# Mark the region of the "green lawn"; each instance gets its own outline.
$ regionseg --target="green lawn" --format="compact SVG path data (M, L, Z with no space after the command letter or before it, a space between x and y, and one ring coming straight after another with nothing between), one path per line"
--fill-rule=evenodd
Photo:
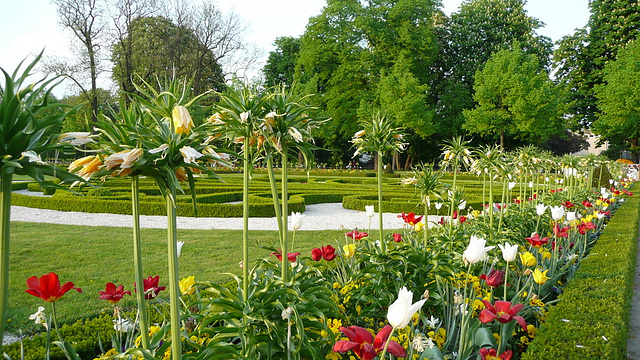
M111 311L111 304L98 299L98 291L103 290L107 281L125 285L125 289L133 290L133 266L132 237L130 228L75 226L12 222L8 327L9 332L16 332L20 329L28 331L34 328L33 322L27 319L44 301L26 293L26 279L31 276L40 276L49 272L57 272L62 282L71 281L83 290L82 295L72 291L66 294L56 305L61 322L68 322L98 314L102 311ZM225 273L240 274L241 244L242 232L233 230L178 230L179 240L185 242L179 264L181 277L196 275L196 280L223 281L230 279ZM144 277L160 275L160 285L167 286L166 229L141 229L144 254ZM299 231L296 235L296 250L308 256L313 247L332 244L343 236L343 231ZM250 231L251 257L257 259L267 256L271 253L258 245L276 246L278 240L276 231ZM135 303L132 296L122 303L127 306ZM51 306L44 304L48 312Z

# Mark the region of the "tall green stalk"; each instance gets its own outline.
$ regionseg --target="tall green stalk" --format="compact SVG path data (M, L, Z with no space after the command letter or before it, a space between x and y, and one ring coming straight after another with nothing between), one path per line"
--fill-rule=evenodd
M287 282L288 280L289 267L288 262L288 253L289 249L288 244L288 223L287 219L288 215L288 176L287 172L288 164L288 149L286 143L284 141L282 152L282 173L281 177L282 209L281 218L282 216L282 236L281 234L283 245L281 250L282 252L282 281Z
M273 167L273 158L268 156L267 161L267 168L270 185L274 206L275 213L279 232L279 239L281 249L283 246L283 219L281 214L281 210L275 175Z
M135 282L138 287L136 294L139 318L141 337L141 342L143 349L149 349L149 338L146 305L143 287L142 253L140 229L139 193L139 176L132 176L132 205L133 227L133 244L134 266L134 272Z
M249 156L249 136L247 135L244 139L244 149L243 172L243 196L242 200L243 210L243 249L242 253L243 255L242 259L243 263L243 280L242 285L244 296L246 297L248 293L249 275L249 238L248 233L249 211L249 192L250 170L251 163Z
M168 258L169 281L170 299L171 331L171 346L172 360L177 360L181 359L181 341L180 302L178 262L177 228L176 211L176 206L175 202L176 196L175 184L169 183L165 199L167 210L167 226Z
M13 173L6 174L2 173L0 176L1 181L1 185L0 224L0 276L0 289L1 293L0 298L0 355L2 352L2 340L4 337L4 329L6 322L6 314L8 302L9 274L10 229L10 219L11 201L12 181Z
M458 167L458 159L457 156L454 160L453 176L452 187L451 204L449 214L450 215L449 220L448 229L449 227L449 233L450 235L452 231L453 221L453 214L455 210L456 205L455 207L456 186Z
M382 174L382 157L383 155L381 151L378 151L377 154L378 158L377 175L378 197L378 204L379 226L379 232L380 248L382 253L386 253L386 246L383 235L383 211L382 207L383 205Z

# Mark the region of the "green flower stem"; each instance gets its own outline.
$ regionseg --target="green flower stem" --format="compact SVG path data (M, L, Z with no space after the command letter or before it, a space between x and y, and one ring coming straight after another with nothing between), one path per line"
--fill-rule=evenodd
M425 199L424 204L424 224L425 224L423 228L424 234L424 243L425 247L427 246L428 242L428 229L429 225L428 220L428 199Z
M139 176L132 176L132 205L133 227L133 242L134 270L135 282L139 287L136 293L136 297L138 309L142 349L149 349L149 335L147 317L146 306L143 288L142 251L141 243L140 226L139 195Z
M382 253L386 253L386 246L383 235L383 199L382 192L383 194L382 187L382 155L383 157L382 151L378 151L377 155L378 157L377 177L378 193L378 204L379 226L379 231L380 249Z
M281 210L279 202L278 192L277 187L276 180L273 167L273 158L268 156L267 161L267 168L269 179L272 195L277 223L279 231L280 248L284 247L283 246L283 235L282 230L283 230Z
M250 165L251 167L249 149L249 136L247 135L244 140L243 181L243 196L242 200L243 212L243 255L242 259L243 263L243 285L242 285L244 296L247 296L249 280L249 243L248 226L249 216L249 195ZM250 134L248 130L246 134Z
M488 206L489 214L489 229L493 229L494 210L494 204L493 183L493 175L491 171L489 174L489 202L488 200L489 208ZM494 232L491 231L489 232L490 244L493 240Z
M288 215L288 176L287 172L288 164L288 149L286 143L283 143L282 156L282 173L281 177L282 209L281 218L282 216L282 239L283 245L281 250L282 252L282 281L287 282L289 269L288 260L288 253L289 249L288 242L288 223L287 219Z
M507 260L506 264L505 273L505 278L503 286L504 288L504 301L508 301L507 298L507 283L508 277L509 263Z
M381 354L380 359L384 359L386 355L388 347L394 332L395 332L395 328L392 328L392 329L391 333L390 333L388 338L383 349L382 356Z
M0 242L0 291L2 295L0 295L0 355L2 352L2 341L4 334L4 329L6 322L6 314L8 302L9 272L10 231L10 219L11 201L12 181L13 173L6 174L2 173L0 176L2 189L0 209L0 225L1 229Z
M453 215L454 210L456 206L455 205L457 175L458 169L458 160L457 155L454 159L453 176L452 187L451 204L449 214L449 222L448 226L449 234L451 234L452 233ZM452 247L452 243L450 243L450 250ZM452 239L451 242L453 241Z
M167 230L168 252L169 285L170 295L171 347L172 360L177 360L181 359L181 334L180 311L180 299L178 274L177 237L177 227L175 198L176 191L174 185L170 183L165 198L167 209Z
M51 302L52 308L52 317L56 334L58 337L59 341L63 341L63 339L59 330L57 322L57 318L55 302Z

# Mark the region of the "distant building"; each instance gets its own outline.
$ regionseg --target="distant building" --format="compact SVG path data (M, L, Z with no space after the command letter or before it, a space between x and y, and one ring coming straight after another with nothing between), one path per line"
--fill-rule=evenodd
M589 145L588 149L577 152L571 155L582 156L590 154L599 155L601 152L608 149L609 143L605 142L600 145L596 145L600 137L601 136L593 134L590 130L584 130L584 138L588 141Z

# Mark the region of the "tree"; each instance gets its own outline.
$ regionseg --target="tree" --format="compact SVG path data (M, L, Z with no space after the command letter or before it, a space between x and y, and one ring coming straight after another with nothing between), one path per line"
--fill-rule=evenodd
M629 148L635 155L637 161L638 147L638 140L640 136L640 94L638 90L640 86L640 39L635 39L625 48L619 50L618 57L615 61L610 62L603 68L603 77L604 83L595 87L595 94L598 99L598 106L601 111L593 124L594 132L615 143L627 143Z
M59 133L74 132L83 132L92 131L93 127L90 121L93 110L89 103L87 104L83 95L72 95L64 98L59 101L60 103L79 108L75 112L66 116L62 123L61 130ZM103 89L97 89L96 93L98 101L98 114L108 114L118 106L117 100L113 94Z
M178 78L192 79L192 93L200 94L210 89L222 90L224 80L220 66L215 60L213 55L204 45L200 43L191 29L177 26L169 19L160 16L136 18L131 24L131 28L122 43L117 44L113 55L114 63L114 76L119 84L126 84L129 80L121 77L130 71L133 78L138 77L148 83L152 84L156 83L157 79L172 78L173 74ZM128 45L132 52L128 55L123 51ZM127 66L132 68L126 71Z
M441 83L437 85L438 91L438 104L435 122L445 124L444 131L452 131L451 125L463 124L463 110L474 108L473 87L476 73L494 53L511 47L517 41L524 53L536 55L540 60L537 65L541 69L547 66L551 52L552 43L549 38L537 35L535 31L545 25L541 21L526 14L523 0L466 0L461 4L459 12L452 14L446 26L447 31L442 38L443 46L441 54Z
M87 99L91 105L91 117L92 123L96 122L98 111L97 78L102 69L101 62L99 54L102 47L101 43L104 39L104 32L106 25L103 16L104 11L103 4L97 0L52 0L56 6L60 24L65 27L71 30L77 40L81 43L80 64L81 69L89 73L90 86L90 90L85 89L74 75L68 73L79 86Z
M295 68L299 54L301 42L300 38L290 37L280 37L275 40L274 44L276 47L275 51L270 52L268 59L262 71L267 85L273 85L286 84L291 85L294 81Z
M349 156L346 151L349 140L358 129L357 119L370 119L373 113L385 106L398 109L399 105L388 100L393 96L392 86L400 80L408 79L403 85L404 97L411 101L411 106L405 107L402 113L388 113L398 126L404 126L404 122L410 120L414 125L423 120L418 126L422 132L429 132L428 119L422 118L433 106L425 94L432 76L430 65L434 61L436 50L433 28L435 19L440 13L437 9L440 1L424 0L374 0L363 2L356 0L329 0L321 14L311 19L301 39L301 46L295 78L306 85L306 92L322 94L319 106L333 119L324 132L325 147L334 150L333 163L348 161Z
M527 140L541 139L559 133L563 130L560 120L558 98L557 92L546 71L540 69L540 61L533 55L528 55L517 46L510 50L501 50L490 57L483 69L476 72L474 88L475 92L474 99L478 104L474 109L464 111L465 121L464 128L468 131L482 135L499 135L500 145L503 150L505 136L512 136Z
M554 65L558 68L557 77L561 79L572 101L569 111L583 126L588 127L595 121L598 115L597 99L594 90L598 86L603 83L603 70L607 63L615 59L619 49L636 38L640 27L640 3L635 0L619 0L615 1L599 0L593 0L589 2L591 14L586 28L580 29L573 34L562 39L554 55Z

